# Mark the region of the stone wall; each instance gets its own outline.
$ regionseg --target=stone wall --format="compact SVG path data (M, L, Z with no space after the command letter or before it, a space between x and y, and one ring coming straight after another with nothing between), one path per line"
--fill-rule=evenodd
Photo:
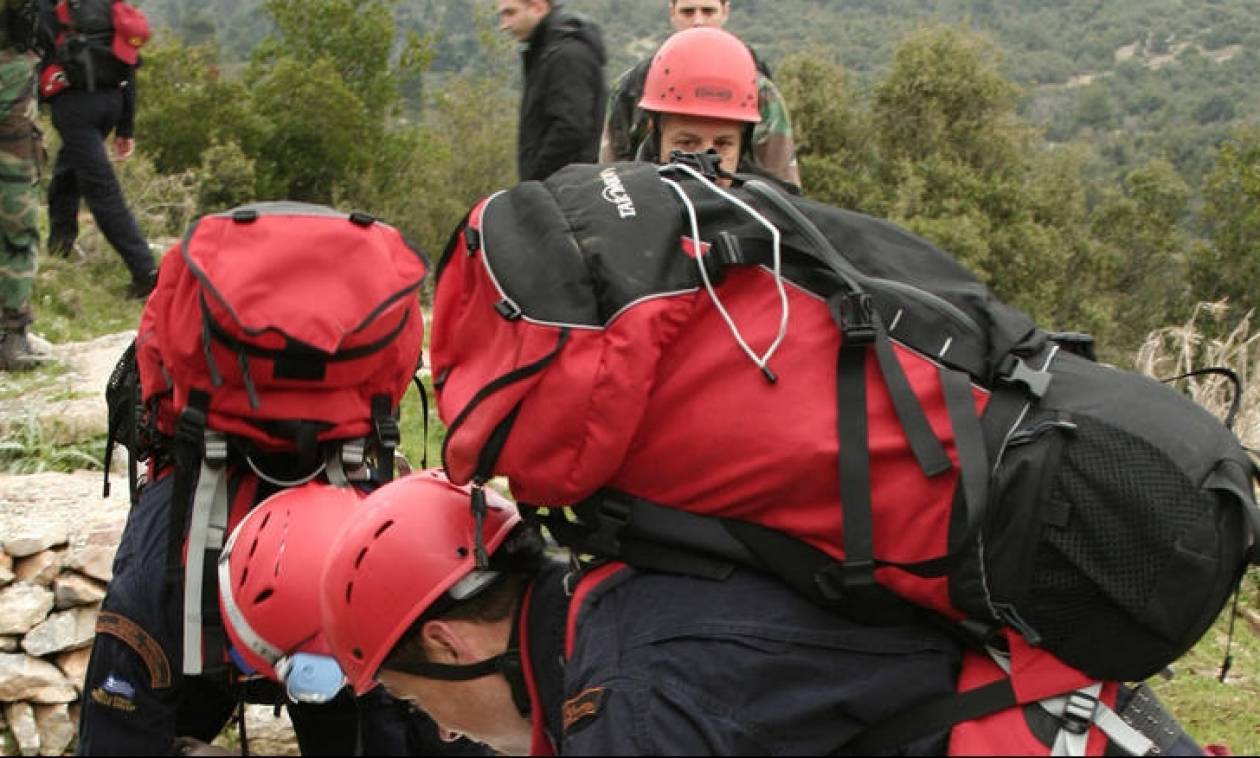
M71 746L77 730L77 714L97 616L111 572L111 564L123 523L114 519L71 534L65 527L43 524L0 536L0 702L4 716L0 734L4 754L41 755L63 755Z

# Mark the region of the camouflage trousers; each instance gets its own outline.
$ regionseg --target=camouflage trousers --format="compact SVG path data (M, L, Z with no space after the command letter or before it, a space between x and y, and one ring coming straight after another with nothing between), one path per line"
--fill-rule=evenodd
M39 157L42 152L35 123L37 105L34 96L33 65L24 54L0 50L0 333L23 330L32 319L30 301L36 269L39 234L38 219L40 197L37 182Z

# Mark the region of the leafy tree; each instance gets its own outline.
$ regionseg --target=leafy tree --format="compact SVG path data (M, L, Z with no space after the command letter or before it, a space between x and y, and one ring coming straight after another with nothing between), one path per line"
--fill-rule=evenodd
M786 59L779 68L776 81L791 109L798 156L806 187L810 194L843 207L872 209L886 206L886 202L873 171L875 164L870 159L873 142L872 128L844 69L832 62L818 49L796 54Z
M1011 161L1011 149L1022 147L1024 128L1016 122L1015 105L1020 90L999 71L995 48L985 39L960 27L938 27L913 35L897 49L889 74L874 88L873 111L877 140L884 154L889 160L914 162L932 157L956 161L979 169Z
M252 89L254 112L265 126L247 147L247 153L257 161L259 191L263 196L328 203L339 183L370 166L374 145L366 137L380 132L368 109L343 80L331 61L322 58L308 64L286 57L277 60L271 71L255 81Z
M1122 192L1112 191L1096 209L1092 220L1093 234L1108 246L1108 285L1115 308L1119 342L1133 345L1151 330L1183 319L1188 313L1187 253L1192 245L1189 236L1180 229L1179 222L1186 215L1190 188L1167 160L1155 160L1127 175Z
M1207 179L1204 192L1206 200L1203 216L1212 245L1200 249L1193 263L1193 280L1196 297L1205 300L1215 300L1226 297L1244 311L1260 306L1260 176L1260 129L1253 128L1235 133L1221 146L1215 168Z
M162 173L176 173L200 166L202 154L213 142L245 138L260 127L249 112L249 95L242 84L221 74L217 49L210 45L184 46L176 38L160 37L145 49L144 65L139 69L137 131L141 145Z
M389 114L399 102L397 79L401 71L416 65L420 54L410 46L416 41L410 38L397 67L391 58L394 42L393 0L264 0L264 10L275 21L276 31L259 44L252 56L253 72L249 78L254 79L286 58L302 66L314 66L325 60L341 80L348 91L358 98L373 119Z

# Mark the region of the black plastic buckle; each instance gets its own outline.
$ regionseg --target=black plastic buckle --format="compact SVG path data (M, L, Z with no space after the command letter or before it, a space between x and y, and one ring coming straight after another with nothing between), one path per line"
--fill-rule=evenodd
M466 249L469 256L474 255L481 247L481 235L477 230L469 226L465 226L463 233Z
M620 555L622 547L619 538L620 533L627 527L630 521L630 507L614 500L605 499L598 503L592 515L594 522L592 532L583 539L582 551L604 557L616 557Z
M1072 734L1079 735L1085 734L1090 728L1094 721L1099 705L1099 698L1077 691L1070 694L1067 698L1064 713L1062 717L1063 728Z
M180 414L176 425L174 437L176 441L201 446L207 421L206 414L199 409L191 406L186 406Z
M844 600L854 591L862 591L875 585L874 569L875 565L874 560L860 560L829 564L814 574L814 582L822 595L827 601L838 602Z
M833 316L842 333L845 346L859 346L873 343L877 335L872 299L869 294L862 292L838 293L831 300Z
M1048 367L1038 370L1033 370L1022 358L1015 358L1014 364L1010 370L1002 377L1006 382L1024 385L1030 395L1037 399L1043 398L1047 392L1053 378Z
M680 150L673 150L670 154L670 163L691 167L711 181L715 181L726 172L721 170L721 155L715 150L711 149L703 153L687 152Z
M376 217L366 212L357 210L350 213L348 218L351 223L361 227L368 227L372 225L377 221Z
M396 419L391 416L379 416L374 421L374 425L376 437L382 446L389 449L394 449L398 448L401 442L401 437L399 425Z
M1091 361L1097 362L1096 341L1092 335L1080 332L1054 332L1046 335L1050 341L1060 346L1067 351Z
M258 211L252 208L239 208L231 212L231 217L234 222L240 224L248 224L257 221L260 215Z
M722 284L730 267L745 263L741 245L739 239L727 231L721 231L707 250L698 250L697 254L706 270L710 283L715 286ZM704 243L699 243L702 249Z
M496 303L494 307L501 317L508 321L514 321L518 320L522 317L523 313L519 306L507 299L503 299Z

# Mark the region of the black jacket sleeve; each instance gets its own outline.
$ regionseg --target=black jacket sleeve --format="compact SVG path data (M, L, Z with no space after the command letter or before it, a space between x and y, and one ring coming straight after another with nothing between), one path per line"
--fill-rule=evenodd
M137 93L136 88L136 67L129 67L126 78L121 89L123 101L123 106L119 121L115 131L116 136L122 138L134 138L134 131Z
M577 40L565 40L558 44L556 49L547 56L541 76L545 84L541 95L544 105L541 141L532 154L523 156L522 177L544 178L573 162L596 162L606 88L603 79L602 65L595 52L587 45Z

